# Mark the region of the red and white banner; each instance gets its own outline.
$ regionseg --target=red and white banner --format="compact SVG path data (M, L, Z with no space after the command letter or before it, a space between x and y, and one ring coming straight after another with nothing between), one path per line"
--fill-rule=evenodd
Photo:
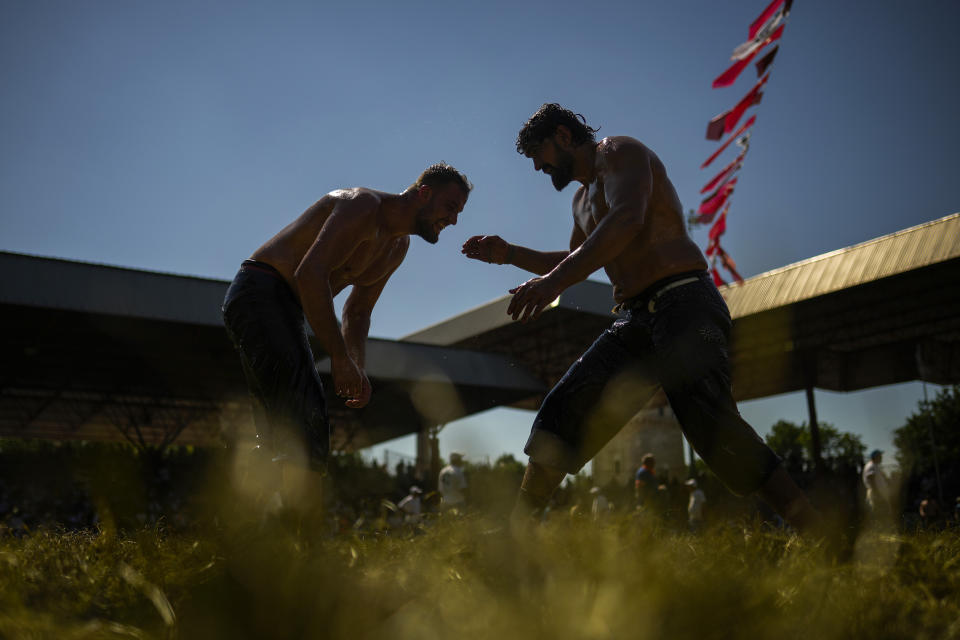
M758 35L769 22L776 17L779 10L781 20L789 15L792 4L792 0L773 0L769 6L762 12L760 16L751 23L748 32L748 39L756 39Z
M742 71L766 45L777 40L782 36L784 25L780 25L771 35L759 43L749 54L738 60L734 64L715 79L712 84L712 88L720 88L729 86L733 84Z
M731 204L731 196L738 181L737 173L743 165L750 141L750 133L746 132L756 121L755 113L721 144L699 168L706 168L734 141L744 150L700 189L701 194L711 192L701 202L696 212L691 211L688 221L692 225L710 225L705 253L710 258L710 271L717 287L726 284L718 269L721 265L738 282L743 282L733 258L720 246L720 237L726 233L728 215ZM748 28L748 39L734 49L731 59L734 63L713 80L712 88L732 86L742 72L766 46L781 39L793 0L772 0ZM761 102L763 95L762 89L769 79L768 71L779 50L778 44L756 62L757 75L760 79L734 107L714 117L708 124L706 136L708 140L718 140L735 129L747 109Z
M782 30L782 22L789 14L789 8L792 3L787 0L780 4L776 0L769 6L779 6L771 12L766 10L750 25L748 40L736 47L731 56L730 60L739 60L755 52L762 42L771 36L778 30Z

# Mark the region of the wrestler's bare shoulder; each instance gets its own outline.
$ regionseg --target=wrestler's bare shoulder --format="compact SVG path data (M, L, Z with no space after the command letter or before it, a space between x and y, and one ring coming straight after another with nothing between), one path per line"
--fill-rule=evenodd
M382 223L381 208L385 200L392 194L362 187L348 189L341 189L332 192L327 196L336 202L335 208L353 222L359 222L358 231L362 230L362 237L357 238L366 241L374 241L373 245L366 247L367 250L392 260L397 252L401 261L409 246L409 238L405 236L395 237L382 233Z
M383 200L384 193L362 187L335 189L322 197L314 206L321 209L327 209L331 211L335 207L339 207L345 210L360 212L368 212L378 210Z
M269 263L279 270L288 280L292 280L293 273L317 238L321 230L331 225L339 229L348 229L355 245L376 236L377 232L377 215L381 202L380 193L364 188L334 190L323 196L254 252L251 258Z
M337 189L326 194L304 212L300 220L294 223L306 230L308 234L315 235L327 224L332 224L338 227L349 226L356 233L364 229L375 235L378 224L378 214L383 201L383 194L370 189L357 187L346 189Z
M603 139L597 144L597 158L598 168L602 169L627 165L637 161L646 160L659 163L659 159L649 148L637 139L627 136L611 136Z
M649 148L645 146L641 141L629 136L610 136L602 139L598 144L598 149L605 153L614 153L618 151L640 150L650 152Z

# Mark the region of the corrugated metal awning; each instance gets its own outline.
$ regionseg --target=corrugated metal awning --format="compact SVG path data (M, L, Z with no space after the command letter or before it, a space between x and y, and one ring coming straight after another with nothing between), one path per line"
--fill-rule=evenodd
M849 247L824 254L749 278L742 283L725 285L720 289L734 318L738 318L807 300L960 257L960 212L949 216Z

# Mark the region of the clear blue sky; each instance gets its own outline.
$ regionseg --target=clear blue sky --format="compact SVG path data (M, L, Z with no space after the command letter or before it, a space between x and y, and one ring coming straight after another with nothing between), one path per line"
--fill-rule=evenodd
M541 249L564 249L569 237L571 188L560 194L512 146L518 128L541 103L555 100L581 113L604 135L633 135L660 155L687 209L697 205L699 188L736 153L731 148L707 170L697 168L718 144L703 138L708 119L734 104L757 80L751 65L731 89L709 88L767 0L727 2L348 2L7 1L0 6L0 249L226 279L253 249L332 188L360 185L401 192L427 164L443 159L463 170L477 186L460 220L434 247L416 239L373 314L371 335L396 338L492 299L526 278L519 270L467 261L458 249L473 234L497 233L514 242ZM960 97L960 4L953 0L846 2L796 0L761 104L750 150L735 193L724 243L746 277L960 210L960 126L956 115ZM861 434L868 446L890 449L890 433L916 405L921 386L911 384L853 394L817 393L820 419ZM441 437L441 451L464 450L472 458L520 452L533 414L499 409L447 426ZM762 434L780 417L803 422L807 412L802 394L742 404L744 414ZM389 444L390 449L413 453L410 438ZM694 234L703 247L705 229Z

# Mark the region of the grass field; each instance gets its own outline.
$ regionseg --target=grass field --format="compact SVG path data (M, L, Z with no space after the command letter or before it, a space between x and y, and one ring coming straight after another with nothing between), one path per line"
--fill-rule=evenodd
M292 516L261 520L239 510L194 533L165 534L162 529L145 529L135 534L33 532L23 537L0 537L0 635L4 638L495 638L960 638L960 536L956 531L906 536L864 534L859 541L853 561L837 566L827 562L821 549L780 532L736 526L714 527L698 537L670 532L625 515L600 523L559 514L526 537L515 539L498 522L478 516L439 518L424 529L330 536Z

